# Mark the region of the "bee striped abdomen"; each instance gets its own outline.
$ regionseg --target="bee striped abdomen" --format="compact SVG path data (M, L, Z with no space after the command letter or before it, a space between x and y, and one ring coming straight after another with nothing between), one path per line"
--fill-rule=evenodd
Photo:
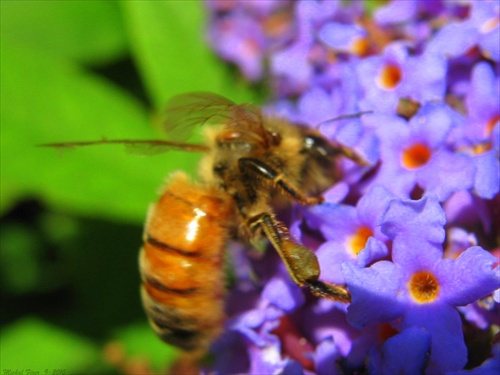
M142 280L142 298L145 309L151 323L156 332L163 340L184 350L206 350L215 337L221 332L224 319L224 281L222 269L224 248L228 237L227 225L231 214L231 202L213 188L195 185L189 182L184 174L175 174L167 186L158 202L151 208L145 230L143 247L140 254L140 265Z

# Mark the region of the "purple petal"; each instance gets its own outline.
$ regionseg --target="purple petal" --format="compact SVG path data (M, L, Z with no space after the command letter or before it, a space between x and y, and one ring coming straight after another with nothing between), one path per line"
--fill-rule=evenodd
M261 346L267 345L265 341L255 329L264 323L266 316L266 312L263 310L251 310L247 312L242 314L235 319L229 325L230 329L239 332L256 345Z
M387 246L381 241L374 237L370 237L368 240L364 249L358 253L357 262L357 266L364 267L374 262L374 261L379 260L386 257L389 253Z
M431 335L431 343L430 358L426 373L431 374L443 374L447 372L462 369L467 361L467 349L465 345L462 330L462 323L459 313L452 307L446 304L440 303L417 305L408 311L402 322L402 328L412 327L412 326L425 328ZM410 346L407 350L413 350Z
M425 329L418 327L409 327L401 333L386 340L383 346L383 368L382 372L385 374L422 374L427 362L427 355L430 349L431 341L431 335Z
M471 158L467 156L459 154L454 154L448 151L442 150L433 156L426 166L417 172L417 181L425 190L425 195L436 195L440 201L444 201L453 193L462 190L467 190L473 187L475 176L475 169Z
M450 131L458 120L456 114L445 104L438 102L431 102L423 105L415 116L410 120L409 125L411 132L412 141L423 141L429 148L434 149L442 145Z
M301 219L300 215L294 214L294 218L291 223L289 227L289 231L293 238L300 240L302 239L302 230L301 226L303 222L302 217Z
M335 135L335 139L342 144L350 147L354 147L360 140L364 130L359 118L355 118L353 119L343 119L342 121L338 121L337 130Z
M487 330L490 324L494 322L494 319L491 319L492 312L491 312L480 306L476 303L473 303L466 306L458 307L458 309L465 319L470 322L474 324L474 325L482 330ZM494 311L493 314L498 315L494 313Z
M463 22L461 23L450 23L441 28L429 42L426 48L426 52L443 55L449 57L456 57L464 54L478 41L478 33L476 28L469 23Z
M491 151L483 153L472 158L476 171L474 182L474 190L481 198L491 199L499 192L500 182L500 164L496 150L491 150Z
M399 96L397 92L393 90L391 91L385 90L379 87L376 80L383 68L385 62L384 59L379 56L373 56L361 60L356 66L357 75L360 81L361 88L364 92L363 98L359 103L359 107L364 110L371 110L382 113L393 113L397 107Z
M316 373L324 375L339 375L343 374L343 373L338 366L337 362L340 358L340 354L334 342L333 337L329 337L324 340L317 346L315 355Z
M395 199L391 201L381 223L382 227L382 232L390 238L394 239L393 244L393 251L392 255L394 262L400 265L411 272L421 268L432 268L436 262L442 259L442 249L441 245L445 237L445 232L443 227L446 222L444 212L436 199L432 197L426 197L416 201Z
M234 374L247 373L249 368L248 355L247 357L248 344L247 340L241 335L232 331L226 333L217 340L212 347L213 359L213 369L216 374ZM209 372L202 371L199 375L208 373ZM230 361L226 360L231 357Z
M390 201L396 197L383 186L374 186L360 199L356 205L359 219L364 224L371 224L374 228L380 220L381 215L385 212Z
M300 115L299 121L303 122L310 125L317 125L322 122L329 120L337 116L337 111L335 107L336 104L328 93L320 88L316 87L305 92L299 99L297 104Z
M480 198L468 191L461 191L453 194L444 204L444 206L448 223L457 226L463 226L478 225L475 223L480 222L485 230L489 232L492 225L492 219L489 212L488 202Z
M405 1L394 1L390 2L386 5L377 9L374 15L375 20L380 24L395 24L410 21L414 17L417 7L417 1L413 0L409 0Z
M343 244L337 241L327 241L320 246L316 252L317 257L321 267L321 279L336 284L343 284L345 281L341 269L342 262L348 261L352 262L355 258L354 254L347 251Z
M484 35L480 35L479 45L484 52L483 53L491 59L498 63L500 60L500 46L499 35L498 31L494 31Z
M324 197L326 202L337 203L341 202L346 197L349 192L349 185L342 181L337 183L332 187L325 192L323 194Z
M299 363L293 360L287 358L287 362L283 369L280 373L284 375L286 374L301 375L305 375L303 368Z
M261 298L269 302L284 311L292 311L304 303L304 297L299 287L289 281L285 281L283 277L277 276L268 281L262 293Z
M327 240L335 240L340 241L351 235L356 231L358 224L356 209L352 206L323 203L325 204L315 206L306 211L305 215L312 228L319 228Z
M357 337L359 331L348 323L346 315L347 307L343 304L324 299L320 299L316 305L306 307L305 313L303 316L303 322L315 343L320 342L330 337L334 337L336 348L341 356L346 356L351 352L353 341L353 337Z
M261 27L257 21L247 14L236 12L222 21L215 23L211 30L211 42L215 50L225 59L238 65L248 79L255 81L261 78L263 71L262 61L263 57L265 40Z
M419 200L404 200L397 198L390 201L388 207L381 220L382 232L392 239L402 236L410 235L416 231L421 231L426 233L426 239L430 242L441 244L444 240L445 233L443 227L446 222L443 211L438 201L432 197L425 197Z
M339 9L339 3L332 1L328 1L320 2L305 0L298 0L296 7L297 19L304 24L316 24L323 23L325 20L330 19L336 14Z
M288 84L298 85L297 86L296 90L300 92L307 88L310 84L310 80L313 73L312 65L308 59L309 50L311 47L311 42L308 40L299 40L288 48L280 51L271 56L271 68L273 73L277 76L282 76Z
M498 84L498 79L489 64L485 62L476 63L472 71L469 90L467 93L466 102L469 115L474 122L483 123L487 123L488 120L498 114L498 104L495 100L491 100L491 98L496 98L500 93L500 88ZM480 141L484 139L484 129L480 133L475 136Z
M441 284L441 297L449 304L455 306L462 306L473 302L480 298L489 295L496 289L500 288L500 267L493 268L498 263L498 259L494 256L480 247L476 246L470 248L465 251L456 259L446 259L440 262L435 268L436 274Z
M485 52L484 55L498 62L500 58L500 37L498 25L499 11L498 3L494 1L488 2L472 2L471 15L470 17L472 22L478 27L480 33L479 38L479 44Z
M407 76L401 83L399 90L399 96L407 96L415 100L420 102L436 100L443 100L446 90L446 78L447 62L445 58L436 54L426 53L419 56L409 58L404 67L404 72Z
M404 274L400 267L388 261L380 261L368 268L361 269L354 265L349 263L343 263L342 269L345 279L352 296L352 302L348 309L348 321L357 328L361 328L371 323L378 322L387 322L402 315L407 307L407 302L405 298Z
M379 138L375 135L374 131L365 128L364 133L359 141L356 145L358 152L370 165L374 165L380 158L380 142Z
M249 374L258 375L280 373L286 364L287 360L282 359L279 340L275 338L272 343L268 343L264 346L260 347L250 344L248 349L251 366Z
M373 126L380 141L380 151L382 163L373 183L381 185L394 194L401 197L408 197L415 184L415 171L403 167L401 163L401 157L404 147L410 146L411 135L409 126L403 119L392 116L374 115L366 117L365 121L368 126Z
M462 252L466 250L470 247L477 245L477 240L476 236L472 233L470 233L465 230L461 228L456 227L452 227L447 230L447 244L445 256L447 258L455 258L459 256Z
M347 51L351 49L352 44L357 40L365 35L366 33L363 29L358 26L350 24L345 24L333 22L329 22L323 26L320 30L318 34L319 39L330 47L336 49Z

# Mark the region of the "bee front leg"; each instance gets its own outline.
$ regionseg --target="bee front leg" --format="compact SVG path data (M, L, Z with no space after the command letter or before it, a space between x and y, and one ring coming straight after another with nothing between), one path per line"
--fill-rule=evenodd
M318 260L315 254L308 248L291 240L288 230L285 226L274 218L274 216L267 212L252 217L249 221L250 230L255 231L258 227L263 231L284 262L290 276L295 283L300 286L307 286L314 295L332 300L343 302L350 302L351 298L350 294L345 288L319 280L320 270Z
M304 205L313 205L323 203L325 199L321 196L313 197L308 197L297 187L290 182L283 173L281 173L275 168L260 159L244 157L238 160L239 168L244 175L252 175L252 177L264 178L269 181L275 186L279 188L297 202Z

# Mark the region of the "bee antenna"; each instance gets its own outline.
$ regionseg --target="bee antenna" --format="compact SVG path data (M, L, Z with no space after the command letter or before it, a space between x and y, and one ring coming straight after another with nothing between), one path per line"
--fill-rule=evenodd
M316 124L315 127L318 127L323 124L330 122L338 121L340 120L352 118L356 118L361 117L361 116L367 114L371 114L375 112L371 110L367 110L369 111L363 111L351 114L343 115L329 119L322 121Z

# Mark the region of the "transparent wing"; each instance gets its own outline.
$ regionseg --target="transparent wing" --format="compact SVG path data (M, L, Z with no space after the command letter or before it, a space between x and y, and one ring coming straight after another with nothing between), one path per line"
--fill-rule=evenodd
M103 145L123 145L128 153L147 156L161 154L173 150L179 150L191 152L206 152L210 149L202 144L188 143L168 141L158 140L128 140L124 139L118 140L108 140L104 139L99 141L90 141L70 142L52 143L40 144L39 147L46 147L63 150L67 150L80 147Z
M191 136L195 128L208 122L212 123L217 122L226 122L231 114L231 109L237 105L230 100L216 94L205 92L195 92L191 93L183 94L174 97L168 101L162 113L162 119L161 124L169 139L177 141L185 141Z
M177 96L173 98L167 103L163 115L165 119L162 124L163 128L166 132L169 139L177 141L185 141L191 136L195 128L203 125L207 123L217 123L224 125L225 131L229 138L237 135L238 142L242 142L268 144L268 139L269 135L263 125L263 119L261 109L248 103L237 104L228 99L216 94L205 92L195 92Z

